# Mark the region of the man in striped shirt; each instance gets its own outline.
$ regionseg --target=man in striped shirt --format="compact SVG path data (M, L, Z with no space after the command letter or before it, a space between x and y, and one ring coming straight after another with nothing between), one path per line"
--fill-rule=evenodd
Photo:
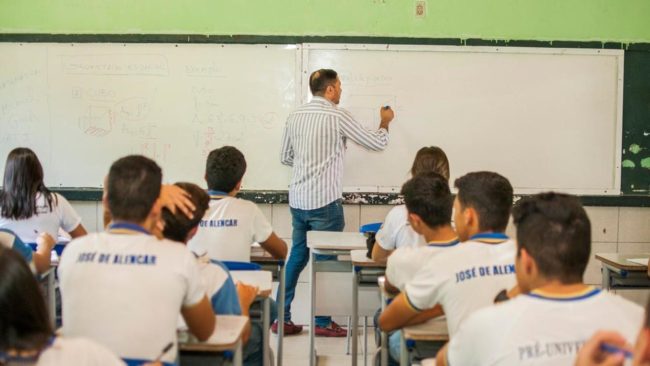
M388 127L395 115L389 106L380 108L381 121L378 129L373 131L367 129L353 118L349 112L338 107L342 90L340 80L335 70L321 69L312 73L310 77L310 89L314 98L289 115L284 131L281 154L281 163L294 167L289 192L289 200L293 228L292 239L293 243L286 269L285 315L284 328L285 334L293 334L300 333L303 327L292 324L290 309L299 275L308 262L309 252L306 246L306 232L310 230L335 231L343 231L344 221L342 203L342 183L343 161L348 139L369 150L378 151L385 149L388 142ZM346 336L346 331L342 329L328 317L316 317L316 336ZM317 259L328 260L330 256L322 256ZM272 329L277 331L277 322Z

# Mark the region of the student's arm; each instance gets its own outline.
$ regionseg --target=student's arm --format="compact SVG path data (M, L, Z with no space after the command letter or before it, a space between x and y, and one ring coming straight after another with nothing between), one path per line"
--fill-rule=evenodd
M52 236L44 232L39 234L36 240L37 246L37 251L33 254L32 259L37 272L42 273L46 272L50 268L51 264L51 252L56 242Z
M414 317L407 322L406 326L409 326L419 324L425 322L430 319L436 318L444 315L444 311L438 303L434 308L425 310L419 313Z
M268 252L276 259L280 259L284 260L287 255L287 251L288 251L286 242L280 238L273 231L268 239L260 243L261 247Z
M244 343L247 343L250 337L251 333L250 308L256 297L258 291L258 287L248 285L238 282L236 285L241 311L241 315L245 316L249 318L243 333L242 338Z
M407 298L404 293L402 293L396 297L381 314L379 318L379 325L382 330L389 332L403 327L408 324L411 319L415 318L421 311L415 308L409 303Z
M393 251L394 250L389 250L385 249L380 245L378 241L376 241L374 246L373 247L371 255L373 261L381 263L386 263L387 260L390 255Z
M200 341L205 341L211 336L214 331L216 324L216 319L210 302L205 295L197 304L189 306L182 306L181 313L191 333Z
M69 234L73 239L76 238L87 235L87 232L83 225L80 223L77 227L72 230L73 231L68 232Z
M436 362L436 366L448 366L447 360L447 356L448 348L449 343L447 343L443 346L444 347L440 349L435 357Z

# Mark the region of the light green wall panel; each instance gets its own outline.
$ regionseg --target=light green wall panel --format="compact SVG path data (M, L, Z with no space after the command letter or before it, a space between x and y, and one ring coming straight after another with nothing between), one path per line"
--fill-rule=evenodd
M415 0L118 0L0 0L0 33L109 34L141 33L152 34L279 35L425 37L430 38L472 38L508 40L530 40L609 41L629 43L650 41L650 0L427 0L427 15L423 18L415 18Z

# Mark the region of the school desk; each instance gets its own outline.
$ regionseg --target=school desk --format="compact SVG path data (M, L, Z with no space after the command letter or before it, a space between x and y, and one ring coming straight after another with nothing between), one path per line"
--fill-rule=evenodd
M400 340L400 365L405 366L409 365L409 360L410 348L406 346L408 342L413 341L448 341L449 339L448 329L446 319L441 317L437 318L431 319L423 323L405 327L402 330Z
M650 253L636 253L632 254L614 253L596 253L595 258L601 262L602 268L602 288L607 290L614 289L645 289L650 288L650 278L648 275L648 267L647 262L650 257ZM646 264L636 263L631 259L645 259Z
M234 350L233 366L242 366L242 335L248 320L246 316L224 315L216 315L216 326L212 335L205 342L200 342L186 330L178 330L179 347L179 351L213 353Z

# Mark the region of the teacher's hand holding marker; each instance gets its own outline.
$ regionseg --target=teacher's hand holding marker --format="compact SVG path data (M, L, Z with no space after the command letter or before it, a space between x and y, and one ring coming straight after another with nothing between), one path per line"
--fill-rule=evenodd
M390 122L394 119L394 112L389 105L385 105L380 108L380 116L381 120L379 128L383 128L387 130L388 130Z

